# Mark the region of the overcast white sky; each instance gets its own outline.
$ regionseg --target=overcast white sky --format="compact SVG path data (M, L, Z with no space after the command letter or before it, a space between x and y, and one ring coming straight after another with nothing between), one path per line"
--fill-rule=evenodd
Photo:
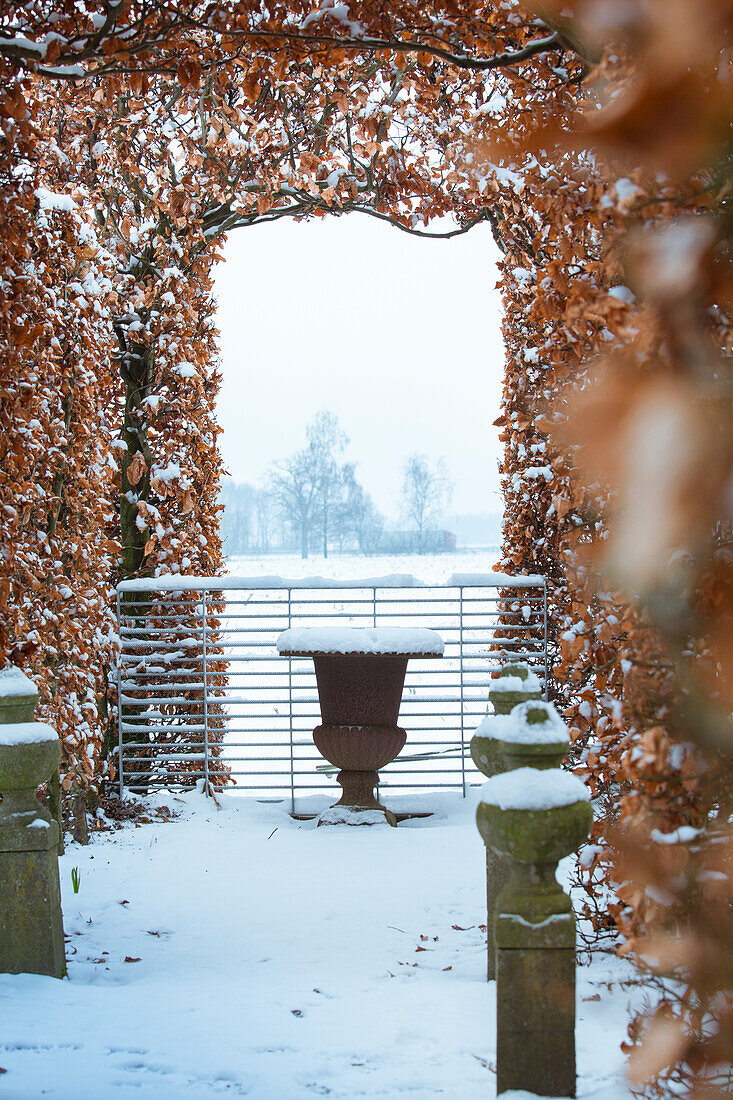
M487 226L478 226L467 235L446 241L417 239L365 216L352 215L300 223L288 221L238 230L231 235L216 274L223 382L218 409L224 460L235 481L258 482L270 463L303 445L305 425L321 407L333 409L351 440L347 455L358 464L357 474L383 513L397 516L402 463L412 451L444 458L455 485L452 512L501 512L496 465L500 447L492 421L498 416L503 362L495 246Z

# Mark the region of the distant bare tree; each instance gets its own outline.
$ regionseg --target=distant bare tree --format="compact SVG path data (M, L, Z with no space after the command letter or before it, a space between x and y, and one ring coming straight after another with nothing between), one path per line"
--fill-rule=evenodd
M355 464L349 462L343 466L338 506L335 513L338 535L342 544L354 540L363 553L373 553L378 550L383 534L384 520L375 505L370 495L357 480L355 474Z
M343 465L338 461L348 441L335 414L328 410L321 410L306 429L307 442L305 447L288 458L272 465L269 478L269 489L279 508L300 532L301 557L308 558L312 532L316 527L320 527L324 557L327 557L330 529L343 475Z
M414 549L423 553L427 543L427 532L439 525L443 514L451 499L453 486L443 459L438 460L433 469L425 455L414 453L406 459L403 468L403 479L401 500L403 517L415 535Z
M273 464L270 471L269 489L278 506L299 530L301 555L304 559L308 557L310 533L315 518L318 499L318 483L312 455L307 447L286 459Z
M343 489L345 467L339 460L348 442L348 437L339 424L338 418L331 410L321 409L306 430L308 445L307 450L312 459L317 492L322 541L323 557L328 558L328 544L333 516Z
M270 538L274 507L272 498L267 490L263 488L259 488L256 493L254 505L256 522L256 549L264 553L268 553L270 548Z
M254 518L255 504L259 491L249 483L237 484L228 479L221 484L220 499L224 507L220 522L220 530L227 555L245 553L253 549L254 533Z

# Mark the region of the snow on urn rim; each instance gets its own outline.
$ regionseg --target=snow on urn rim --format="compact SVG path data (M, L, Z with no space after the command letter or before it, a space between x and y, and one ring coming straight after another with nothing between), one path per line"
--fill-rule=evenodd
M345 627L297 627L284 631L277 639L278 654L285 656L343 655L370 655L412 657L442 657L445 643L437 632L426 628L415 629L396 627L363 628Z
M529 767L524 767L492 777L481 789L480 803L504 810L543 811L564 807L580 802L590 802L590 790L578 777L562 769L550 769L542 770Z

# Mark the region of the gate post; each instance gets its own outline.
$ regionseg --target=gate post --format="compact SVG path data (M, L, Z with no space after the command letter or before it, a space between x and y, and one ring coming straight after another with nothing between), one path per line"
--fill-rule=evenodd
M588 835L592 821L589 789L575 776L552 765L565 750L556 728L565 726L549 704L529 702L515 709L516 731L514 739L503 742L500 751L511 767L519 760L528 765L493 777L483 788L476 821L485 844L510 864L511 878L497 899L494 924L497 966L497 1095L509 1090L525 1090L543 1097L575 1097L576 1091L575 1022L575 957L576 927L570 899L556 881L555 872L559 860L578 848Z
M36 797L37 787L49 779L60 762L61 750L57 734L50 726L32 721L37 698L36 686L18 669L9 668L0 671L0 792L3 798L0 808L0 973L36 973L62 978L66 971L58 866L59 827Z
M506 770L510 765L506 764L498 748L504 716L509 715L514 706L525 701L541 699L541 686L537 678L526 665L515 663L502 667L498 678L491 681L489 688L489 698L495 713L484 718L470 742L471 756L478 770L489 778ZM509 869L506 861L487 846L486 853L486 908L487 980L495 980L496 974L494 927L494 916L496 899L509 881Z

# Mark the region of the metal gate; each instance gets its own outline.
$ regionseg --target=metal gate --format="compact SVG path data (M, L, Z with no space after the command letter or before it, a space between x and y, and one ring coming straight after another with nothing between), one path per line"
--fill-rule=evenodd
M468 742L487 708L490 673L511 657L526 662L547 683L547 600L543 577L461 574L442 585L428 586L404 575L356 581L287 581L276 578L210 578L172 577L122 582L116 590L120 648L118 675L118 787L141 793L164 787L186 789L203 780L219 791L289 798L294 811L298 795L336 794L335 770L318 755L310 734L320 719L312 660L280 657L275 647L279 633L292 626L429 626L445 639L444 659L409 662L400 717L409 739L398 759L380 772L381 786L394 793L449 788L466 791L467 784L482 781L468 753Z

